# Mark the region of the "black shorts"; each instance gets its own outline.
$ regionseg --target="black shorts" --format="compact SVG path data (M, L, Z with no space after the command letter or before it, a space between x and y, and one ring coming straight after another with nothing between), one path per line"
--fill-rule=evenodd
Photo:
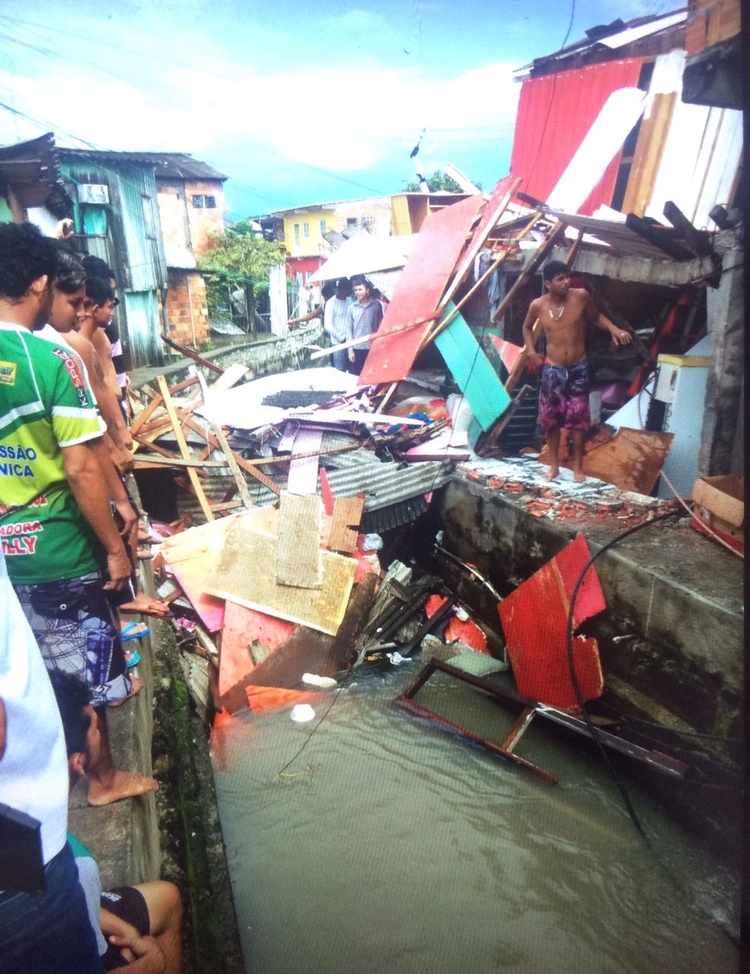
M100 907L110 912L137 929L142 936L148 935L150 930L150 923L148 909L145 899L139 890L134 887L116 887L109 891L102 892L100 900ZM106 971L110 971L127 965L118 948L108 943L107 950L102 959Z

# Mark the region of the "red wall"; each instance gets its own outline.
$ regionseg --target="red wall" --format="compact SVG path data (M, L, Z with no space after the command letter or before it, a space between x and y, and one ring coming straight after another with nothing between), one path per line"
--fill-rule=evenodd
M524 180L520 190L544 202L557 183L610 94L619 88L637 86L642 60L635 58L593 65L525 81L522 86L517 116L511 164L511 174ZM619 154L613 160L578 212L589 215L601 204L610 204L616 180L619 161Z

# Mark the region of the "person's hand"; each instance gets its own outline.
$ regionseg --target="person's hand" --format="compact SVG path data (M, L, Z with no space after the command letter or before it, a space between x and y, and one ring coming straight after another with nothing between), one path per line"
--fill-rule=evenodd
M116 502L115 507L122 522L120 529L120 534L125 544L135 555L137 548L138 522L138 516L127 498Z
M622 345L629 344L632 340L632 335L627 331L623 329L616 329L612 333L612 339L615 345Z
M528 351L527 356L527 364L530 369L535 372L544 364L544 357L539 352L535 351Z
M166 961L163 953L154 938L150 936L121 936L113 935L108 938L110 943L121 951L124 959L129 961L128 966L132 971L138 974L163 974L166 968Z
M133 470L134 462L133 455L126 449L114 445L111 450L111 457L118 474L122 477L124 477Z
M353 363L355 362L355 356L354 349L350 349L348 352L348 360Z
M118 551L108 553L107 560L107 568L109 579L103 586L105 590L120 590L124 588L130 577L132 569L125 547L121 544Z
M55 234L57 239L63 240L72 237L74 234L74 227L72 219L66 218L59 221L57 225Z

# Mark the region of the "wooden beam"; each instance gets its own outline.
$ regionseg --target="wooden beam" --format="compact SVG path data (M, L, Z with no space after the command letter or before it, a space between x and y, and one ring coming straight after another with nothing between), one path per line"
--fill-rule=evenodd
M215 424L213 428L227 463L231 471L238 489L242 503L249 509L253 506L253 501L249 491L247 483L238 465L234 454L230 448L223 430L219 424Z
M564 229L565 224L558 219L551 229L548 235L526 264L518 279L509 290L492 316L492 321L497 321L502 318L520 289L536 271Z
M167 345L189 358L213 372L219 375L223 374L224 370L209 360L206 359L191 349L178 343L162 334L160 337Z
M164 403L170 418L177 442L183 459L192 459L178 416L177 412L164 376L160 375L157 380ZM188 467L188 476L204 514L209 521L214 520L214 515L194 467Z

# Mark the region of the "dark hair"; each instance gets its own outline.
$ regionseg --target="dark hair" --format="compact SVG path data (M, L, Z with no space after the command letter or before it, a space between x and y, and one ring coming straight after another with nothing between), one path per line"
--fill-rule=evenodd
M81 262L85 269L88 276L102 278L109 282L110 279L115 279L116 275L110 266L102 259L94 255L86 255L81 258Z
M58 272L54 282L56 289L70 295L79 290L84 284L86 280L86 272L81 262L64 250L58 248Z
M335 294L336 290L332 282L328 282L323 285L321 292L322 297L327 299L331 297Z
M543 270L543 281L550 281L560 275L569 275L569 269L564 262L557 260L552 260L546 264Z
M94 301L96 305L103 306L109 301L115 300L115 293L109 284L108 281L100 277L86 277L86 294L88 298Z
M352 286L359 286L363 285L371 289L372 285L365 275L359 274L360 275L355 275L351 278L351 282Z
M49 670L49 676L56 699L62 722L68 758L74 753L85 753L87 736L90 725L90 716L86 711L90 697L88 687L81 679L73 674L58 670Z
M44 237L38 227L29 223L22 224L0 224L0 298L19 299L25 295L33 282L47 274L49 285L54 282L58 265L58 256L57 251L51 239Z

